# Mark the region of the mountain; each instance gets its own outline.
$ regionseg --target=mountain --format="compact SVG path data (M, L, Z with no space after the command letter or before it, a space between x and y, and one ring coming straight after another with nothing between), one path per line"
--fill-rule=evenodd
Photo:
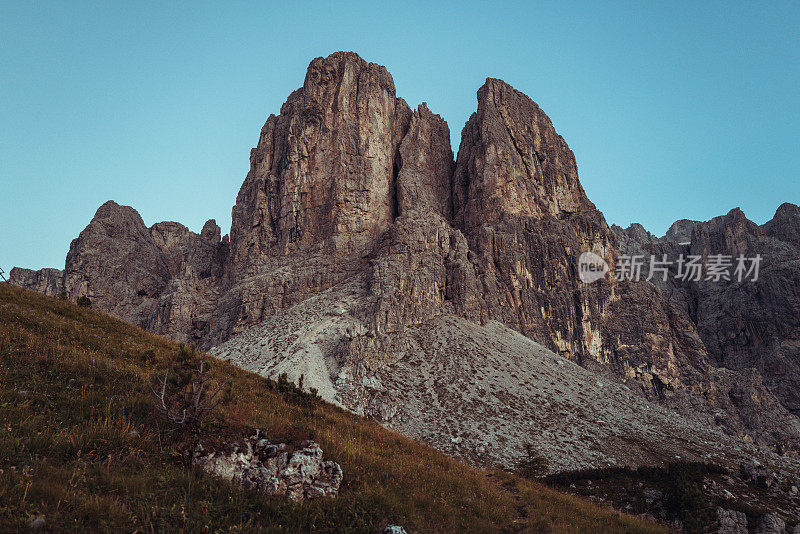
M530 440L559 468L649 464L669 455L701 459L723 454L736 458L756 454L750 443L793 451L799 444L797 311L800 306L796 260L798 209L789 204L760 229L740 213L707 223L679 221L662 241L649 237L642 227L614 231L587 197L579 181L574 155L544 112L531 99L499 79L490 79L477 91L477 110L465 125L455 160L446 123L423 104L413 111L397 94L388 70L345 51L311 61L304 82L265 123L234 206L230 235L224 237L214 221L207 222L199 236L178 223L157 223L148 229L134 209L107 202L70 247L64 271L13 269L11 283L72 299L87 295L96 307L154 332L191 343L269 377L283 372L318 389L324 398L481 465L508 465ZM620 255L631 250L677 252L691 232L692 248L706 254L762 251L769 264L758 283L677 285L613 277ZM581 281L577 258L590 251L605 261L612 273L591 284Z

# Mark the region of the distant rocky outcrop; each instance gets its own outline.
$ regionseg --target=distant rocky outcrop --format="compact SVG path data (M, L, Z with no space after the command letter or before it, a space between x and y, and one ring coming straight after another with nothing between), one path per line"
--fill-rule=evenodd
M640 226L612 230L581 187L574 155L544 112L532 100L503 81L489 78L477 93L477 109L463 129L460 147L454 161L447 123L423 104L413 111L397 94L388 70L345 51L311 61L304 82L266 122L250 158L250 168L234 204L229 238L210 220L199 235L176 223L157 223L148 229L134 209L107 202L71 246L64 271L13 269L11 283L48 293L90 297L94 306L153 331L200 345L266 376L280 371L310 379L323 395L350 409L430 437L451 425L444 412L450 401L421 406L419 414L402 413L403 383L390 386L393 371L406 362L460 356L461 346L443 347L413 333L447 324L504 325L598 375L705 425L767 445L800 443L798 325L800 294L797 258L798 207L783 205L774 219L759 229L739 212L709 222L679 221L659 240ZM667 253L689 250L705 255L729 252L769 255L759 284L686 284L615 280L613 271L620 252ZM577 260L587 250L607 261L612 274L590 285L579 280ZM492 413L511 400L475 391ZM428 428L417 427L428 409L439 417ZM521 442L510 443L505 460L520 450ZM442 335L442 343L457 343L460 338ZM574 458L591 458L584 449ZM522 418L525 408L511 410Z
M771 402L767 391L775 395L781 406L796 416L800 416L800 249L797 238L800 227L800 210L798 206L786 203L779 207L773 219L760 227L747 219L739 208L707 222L691 222L691 233L679 235L672 231L682 221L676 222L664 238L643 239L635 227L624 229L615 226L624 254L662 257L665 253L671 258L698 256L705 262L711 254L727 255L734 265L731 269L732 276L739 255L749 258L762 257L757 280L732 278L717 280L683 280L676 277L677 266L673 266L666 280L659 276L652 278L665 298L683 313L694 325L715 367L738 371L737 386L728 393L736 406L756 402L749 416L754 421L753 427L774 427L773 412L760 405ZM773 437L791 443L794 437L776 432ZM754 388L747 393L734 391L742 388ZM794 425L793 421L784 420L783 425Z
M57 296L64 293L63 277L63 271L53 268L46 268L36 271L29 269L14 267L10 274L10 282L25 288L53 296Z
M16 268L11 271L11 283L55 295L63 293L74 299L84 296L89 297L95 307L113 314L141 327L184 340L197 340L207 331L207 323L203 320L212 310L213 291L219 286L224 259L227 255L227 240L220 240L220 229L213 220L208 220L199 236L176 222L160 222L148 228L135 209L108 201L99 208L91 222L70 245L64 270L48 269L37 271Z

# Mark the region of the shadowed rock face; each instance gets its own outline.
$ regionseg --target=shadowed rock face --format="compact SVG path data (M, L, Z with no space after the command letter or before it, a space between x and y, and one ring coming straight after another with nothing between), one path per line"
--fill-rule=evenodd
M14 267L10 274L10 282L16 285L52 296L57 296L62 294L63 290L63 271L55 268L46 268L36 271L29 269Z
M792 245L800 251L800 207L790 203L783 203L777 210L773 219L763 225L761 228L765 235L769 236Z
M396 162L396 166L399 170L397 177L397 199L398 215L415 209L425 212L435 212L448 220L452 219L453 202L452 195L453 153L450 144L450 133L447 123L438 115L434 115L423 102L412 115L408 132L404 137L400 149L400 157Z
M161 294L170 277L170 272L161 250L154 240L138 213L132 208L109 201L100 207L91 222L71 244L67 257L64 275L64 287L70 294L87 295L91 291L92 299L100 308L121 316L135 314L132 308L141 303L131 302L131 296L140 292L149 298Z
M786 204L763 229L751 224L740 212L706 223L679 220L661 240L638 226L615 234L581 188L573 154L544 112L531 99L500 80L488 79L478 92L478 109L465 125L457 158L454 162L447 123L423 104L414 112L395 94L394 81L384 67L364 61L354 53L339 52L311 61L302 87L291 94L278 115L269 116L251 156L251 167L233 206L230 239L210 220L199 235L174 222L157 223L148 229L134 209L107 202L70 248L64 271L13 269L12 283L53 294L90 297L95 306L146 328L209 349L256 325L275 325L258 335L284 337L282 316L323 295L340 295L342 304L334 314L354 318L351 330L336 328L309 352L290 343L281 365L305 369L348 408L377 415L391 409L385 399L365 410L376 373L388 373L397 362L436 354L404 338L407 328L435 328L447 316L482 324L498 321L586 368L623 383L640 395L724 429L766 443L800 440L800 422L785 409L797 410L797 382L782 383L765 355L778 354L787 376L796 377L798 297L796 265L788 263L763 277L776 280L769 288L685 286L617 281L611 276L590 285L579 281L577 257L588 250L607 260L612 270L620 249L671 251L686 239L703 255L724 250L797 256L797 207ZM356 385L347 395L337 398L339 371ZM316 336L331 325L322 317L310 335Z
M66 260L65 270L46 269L36 272L16 268L12 270L12 283L54 295L65 293L72 299L88 295L93 306L118 316L136 325L184 340L196 341L205 329L198 317L208 298L206 293L219 285L226 244L220 241L220 229L213 220L207 221L200 236L179 223L161 222L147 228L135 209L108 201L99 208L91 222L71 244Z
M681 281L670 275L666 282L656 280L664 295L692 321L715 365L748 373L754 368L766 387L775 394L784 407L796 415L800 415L800 249L797 244L800 227L800 207L787 203L779 207L773 219L760 227L747 219L739 208L707 222L692 222L689 239L669 232L661 239L642 240L637 233L617 228L625 252L632 254L667 254L675 259L680 253L702 256L705 261L712 253L732 256L734 261L740 255L750 258L762 256L758 281L719 280ZM735 401L742 403L748 396L734 395ZM770 417L762 413L759 418Z

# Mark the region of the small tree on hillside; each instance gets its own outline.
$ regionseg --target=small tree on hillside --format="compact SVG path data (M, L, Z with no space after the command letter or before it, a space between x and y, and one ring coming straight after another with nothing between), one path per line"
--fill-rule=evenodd
M546 459L537 453L532 444L528 443L524 445L524 455L515 463L515 471L521 476L528 478L535 478L544 476L547 472L548 463Z
M230 384L230 380L219 383L213 388L208 371L209 367L205 361L200 360L199 365L180 368L171 376L168 370L162 378L157 378L156 383L152 390L157 402L156 409L165 419L180 427L189 428L197 427L226 396ZM182 363L181 356L185 356L189 353L182 344L177 360ZM195 355L193 349L191 353L184 361Z

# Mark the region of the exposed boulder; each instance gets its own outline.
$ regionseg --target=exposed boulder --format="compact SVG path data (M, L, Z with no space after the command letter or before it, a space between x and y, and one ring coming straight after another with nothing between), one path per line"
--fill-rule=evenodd
M207 472L233 482L247 488L252 488L270 495L284 495L295 501L320 497L336 496L343 478L342 470L337 463L330 461L323 461L323 452L317 444L310 441L301 443L294 447L289 447L285 444L272 444L257 431L255 435L244 440L242 444L234 443L226 447L216 448L207 448L199 443L194 451L193 462Z
M38 530L43 528L46 524L45 516L41 515L37 515L32 519L28 523L28 527L32 530Z
M785 534L786 523L776 514L766 514L761 520L756 530L756 534Z
M747 517L743 512L732 510L728 510L720 507L717 509L718 523L717 534L748 534L748 524Z

